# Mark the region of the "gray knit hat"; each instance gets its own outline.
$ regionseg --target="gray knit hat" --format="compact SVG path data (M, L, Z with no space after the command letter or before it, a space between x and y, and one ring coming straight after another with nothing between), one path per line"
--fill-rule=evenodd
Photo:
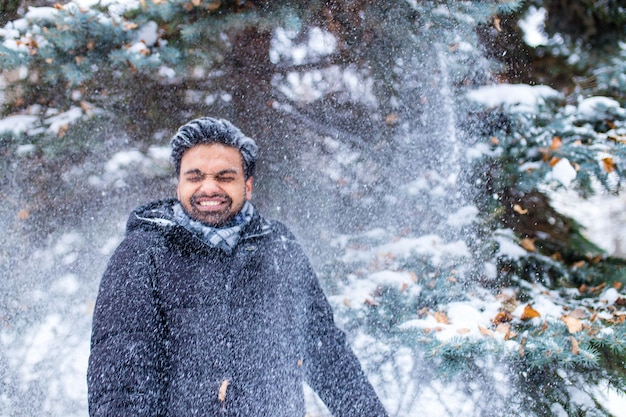
M244 135L240 130L227 120L207 117L202 117L191 121L180 127L171 141L171 158L174 164L177 177L180 173L181 159L187 150L199 144L208 144L219 143L224 145L231 146L239 150L242 156L245 175L246 179L254 175L255 167L258 154L258 147L253 139Z

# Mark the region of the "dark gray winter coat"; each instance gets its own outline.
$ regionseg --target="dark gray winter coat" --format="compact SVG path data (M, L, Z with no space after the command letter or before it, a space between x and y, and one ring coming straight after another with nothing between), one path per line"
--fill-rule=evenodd
M102 279L93 319L93 329L88 373L89 409L91 417L192 416L287 417L305 416L302 381L307 381L336 417L384 416L385 411L347 344L344 335L334 324L331 310L306 257L290 232L280 222L269 223L256 214L231 256L210 247L171 220L171 206L175 200L165 200L137 209L130 217L125 238L113 255Z

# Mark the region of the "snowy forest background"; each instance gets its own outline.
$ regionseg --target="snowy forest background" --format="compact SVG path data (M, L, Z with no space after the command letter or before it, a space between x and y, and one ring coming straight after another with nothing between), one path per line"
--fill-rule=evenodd
M179 125L197 116L225 117L259 142L262 152L253 201L266 216L289 224L310 255L342 325L392 416L626 416L626 199L620 195L626 160L626 10L620 0L439 1L313 0L203 0L81 1L59 4L44 0L0 0L0 172L0 286L0 416L86 416L86 372L92 311L100 276L113 249L121 240L129 211L148 200L173 195L175 183L169 161L168 141ZM311 394L310 415L326 415Z

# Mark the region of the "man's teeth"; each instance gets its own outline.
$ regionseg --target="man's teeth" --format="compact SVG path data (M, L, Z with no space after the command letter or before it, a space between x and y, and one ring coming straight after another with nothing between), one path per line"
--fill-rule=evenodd
M199 205L204 206L216 206L221 204L221 202L217 201L203 201L199 203Z

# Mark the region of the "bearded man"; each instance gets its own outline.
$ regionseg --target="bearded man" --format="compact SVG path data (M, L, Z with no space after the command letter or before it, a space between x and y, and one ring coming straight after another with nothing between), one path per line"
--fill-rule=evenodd
M308 382L336 417L381 417L387 414L346 341L344 333L334 325L332 311L305 254L288 229L281 223L264 219L250 202L258 149L257 144L229 122L221 119L200 118L183 125L172 140L172 158L178 179L177 197L156 201L135 210L130 216L125 237L112 256L102 278L94 313L88 373L90 417L219 416L248 417L293 417L305 415L303 382Z

